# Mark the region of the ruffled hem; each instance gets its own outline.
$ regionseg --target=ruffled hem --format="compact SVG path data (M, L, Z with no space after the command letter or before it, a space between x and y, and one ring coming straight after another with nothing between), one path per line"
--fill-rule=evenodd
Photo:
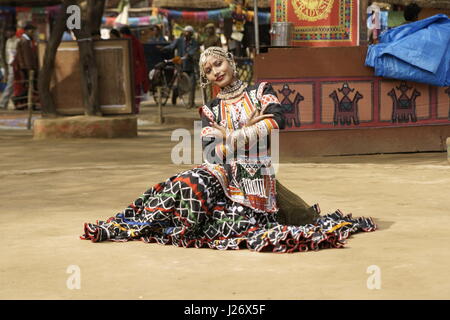
M321 216L312 224L298 226L277 224L269 228L254 226L237 236L227 238L223 237L216 239L203 238L189 239L183 236L184 232L173 234L163 234L132 237L112 238L108 230L99 224L84 223L84 234L81 239L96 242L105 241L126 242L132 240L139 240L148 243L155 243L187 248L208 248L220 250L231 250L248 249L252 251L262 252L271 251L277 253L285 253L315 251L328 248L342 248L350 235L360 232L370 232L375 231L377 227L372 218L359 217L353 219L351 214L344 215L339 209L333 213ZM320 209L317 203L313 207L320 215Z

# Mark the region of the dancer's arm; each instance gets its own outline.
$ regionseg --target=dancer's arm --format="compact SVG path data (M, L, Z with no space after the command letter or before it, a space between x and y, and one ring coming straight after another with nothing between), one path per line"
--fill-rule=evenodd
M206 104L200 108L202 123L201 137L202 141L202 149L204 156L204 161L211 163L218 163L223 164L226 156L227 152L224 142L224 138L222 133L219 129L215 128L213 124L216 124L216 119L214 115L208 106Z
M271 116L256 122L250 120L250 125L246 125L241 129L231 132L227 140L230 143L236 144L239 141L250 141L250 148L255 143L258 137L264 137L269 135L273 129L285 129L285 120L282 108L274 90L270 84L266 83L261 83L257 91L257 98L261 108L261 114L257 113L257 117L261 115L273 115Z

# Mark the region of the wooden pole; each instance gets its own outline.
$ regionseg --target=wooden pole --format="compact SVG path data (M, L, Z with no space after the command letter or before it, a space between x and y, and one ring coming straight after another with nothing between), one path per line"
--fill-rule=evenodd
M365 46L368 44L368 40L367 36L368 32L367 27L367 16L368 0L361 0L360 2L359 23L359 45L361 46Z
M2 63L5 70L5 77L8 73L8 67L6 59L5 48L6 41L5 36L6 23L5 19L1 19L0 22L0 60Z
M161 124L163 123L162 108L162 91L160 86L157 87L158 105L159 123Z
M201 87L202 101L204 106L206 104L207 100L207 88L205 88ZM211 89L212 91L212 88Z
M27 129L30 130L31 128L31 123L33 107L33 101L34 81L34 70L30 70L29 72L28 81L28 114Z
M259 28L258 9L258 0L254 0L254 21L255 39L255 44L256 54L258 54L260 53L259 34Z

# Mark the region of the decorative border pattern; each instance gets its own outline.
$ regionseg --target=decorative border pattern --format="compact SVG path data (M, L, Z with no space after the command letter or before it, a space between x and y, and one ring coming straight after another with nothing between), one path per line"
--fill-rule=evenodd
M281 79L272 79L266 78L257 80L270 82L276 88L286 84L309 84L313 83L313 122L301 122L298 126L287 127L282 131L296 131L358 129L380 128L391 127L402 127L450 124L450 94L447 101L438 101L438 92L437 87L431 86L425 86L412 82L406 82L407 85L418 90L424 95L428 95L427 104L426 108L429 108L429 116L417 116L415 120L411 119L407 119L401 122L392 120L381 120L381 112L382 108L389 108L389 115L394 109L389 96L389 105L381 105L381 90L381 82L386 79L379 77L338 77L330 78L324 77L321 78ZM356 124L352 123L347 124L322 122L323 105L322 90L323 85L336 83L336 89L341 88L345 82L350 82L356 93L358 89L357 83L371 83L371 92L370 96L363 96L360 101L360 105L369 100L371 105L371 115L370 120L365 119ZM438 103L448 105L448 118L438 118L437 113ZM398 82L392 82L392 88L397 90ZM300 108L305 107L303 100L299 105ZM412 94L408 91L407 95L410 99ZM404 112L404 105L400 111ZM422 101L421 108L424 108ZM328 97L328 93L324 96Z

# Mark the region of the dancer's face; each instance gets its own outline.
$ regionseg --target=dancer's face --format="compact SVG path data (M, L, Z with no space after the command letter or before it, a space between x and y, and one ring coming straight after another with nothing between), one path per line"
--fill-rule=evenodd
M230 84L234 79L233 75L234 71L229 62L224 58L219 58L212 56L208 56L204 65L203 66L206 77L211 83L216 85L222 88Z

